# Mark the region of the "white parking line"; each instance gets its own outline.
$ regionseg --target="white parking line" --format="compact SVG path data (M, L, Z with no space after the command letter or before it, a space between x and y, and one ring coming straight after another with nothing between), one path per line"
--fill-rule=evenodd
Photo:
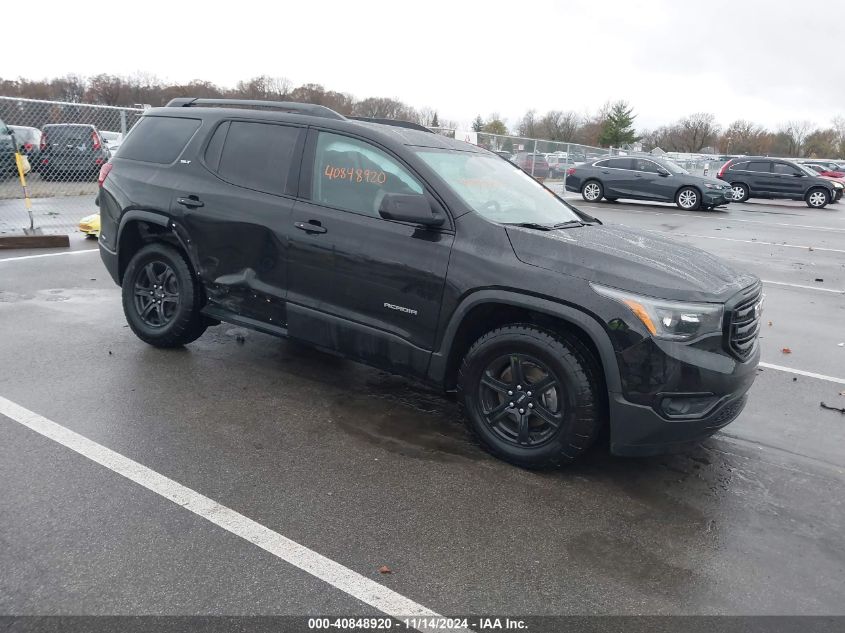
M799 375L818 379L839 384L845 385L845 378L839 378L816 373L782 366L763 362L760 362L758 366L762 367Z
M832 293L839 294L845 294L845 290L825 288L814 286L781 282L769 280L762 280L764 284L792 287Z
M0 414L66 447L124 477L270 553L282 560L312 575L368 605L394 618L415 617L440 617L437 613L390 589L264 526L229 508L67 428L0 396Z
M0 263L12 261L17 261L40 258L71 255L75 255L92 252L98 252L98 248L93 248L91 249L84 249L54 253L50 253L6 258L0 258Z

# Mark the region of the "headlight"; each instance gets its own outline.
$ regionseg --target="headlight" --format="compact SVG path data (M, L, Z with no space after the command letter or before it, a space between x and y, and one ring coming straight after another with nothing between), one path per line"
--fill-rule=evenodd
M845 189L845 185L842 184L837 182L833 182L834 189L841 190L841 189Z
M642 296L595 284L590 285L600 295L613 299L629 308L655 338L679 341L693 339L704 334L721 332L724 308L723 304L709 303L688 303L671 301Z
M727 188L727 186L726 185L707 183L705 183L704 186L709 189L714 189L719 190Z

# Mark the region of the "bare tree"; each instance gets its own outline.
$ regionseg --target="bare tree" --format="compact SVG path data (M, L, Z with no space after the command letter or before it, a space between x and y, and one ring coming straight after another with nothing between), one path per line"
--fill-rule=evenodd
M709 113L696 113L680 120L676 127L676 131L681 150L692 153L699 152L705 147L715 145L721 127L716 123L714 115Z
M837 116L832 121L834 129L836 133L837 150L838 157L845 157L845 116Z
M571 111L565 112L557 110L552 110L545 114L541 119L539 125L540 125L542 137L549 140L571 142L575 139L581 124L580 118L576 113Z
M517 132L519 136L532 138L536 138L539 136L540 128L539 120L537 118L536 110L528 110L517 125Z
M790 156L798 157L803 156L804 145L807 137L812 129L812 123L808 121L793 121L786 122L778 131L787 142L788 147L787 152Z

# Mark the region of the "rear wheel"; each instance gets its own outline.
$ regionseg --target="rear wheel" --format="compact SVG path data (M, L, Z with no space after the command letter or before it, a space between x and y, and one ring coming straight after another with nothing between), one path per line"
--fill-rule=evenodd
M594 202L598 201L603 197L604 193L603 187L601 183L595 180L590 180L583 184L581 191L582 195L585 201Z
M684 187L677 192L675 202L678 207L684 210L697 210L701 204L701 196L697 189L690 187Z
M731 197L733 202L744 202L748 200L749 196L749 192L748 188L745 184L741 183L731 183Z
M129 326L138 337L149 344L165 348L182 346L199 338L206 328L206 323L200 312L200 287L183 254L172 246L161 243L152 243L139 250L131 260L124 275L122 285L123 307Z
M535 468L551 467L574 460L593 443L604 423L604 410L599 369L588 350L578 341L525 323L502 327L487 333L474 343L463 360L459 376L459 397L470 429L486 449L501 459L522 467Z
M830 202L830 195L826 190L818 188L820 189L811 189L806 196L806 202L809 207L818 209L823 208Z

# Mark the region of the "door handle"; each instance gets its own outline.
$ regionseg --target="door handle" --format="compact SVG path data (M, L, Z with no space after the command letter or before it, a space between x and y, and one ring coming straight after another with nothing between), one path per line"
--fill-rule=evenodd
M601 173L605 174L609 174L610 172L607 170L602 170Z
M318 221L312 220L307 223L299 222L295 222L295 227L301 230L305 231L309 233L326 233L327 229L321 225Z
M195 195L189 195L189 196L177 198L176 202L179 204L189 208L196 208L203 207L204 203Z

